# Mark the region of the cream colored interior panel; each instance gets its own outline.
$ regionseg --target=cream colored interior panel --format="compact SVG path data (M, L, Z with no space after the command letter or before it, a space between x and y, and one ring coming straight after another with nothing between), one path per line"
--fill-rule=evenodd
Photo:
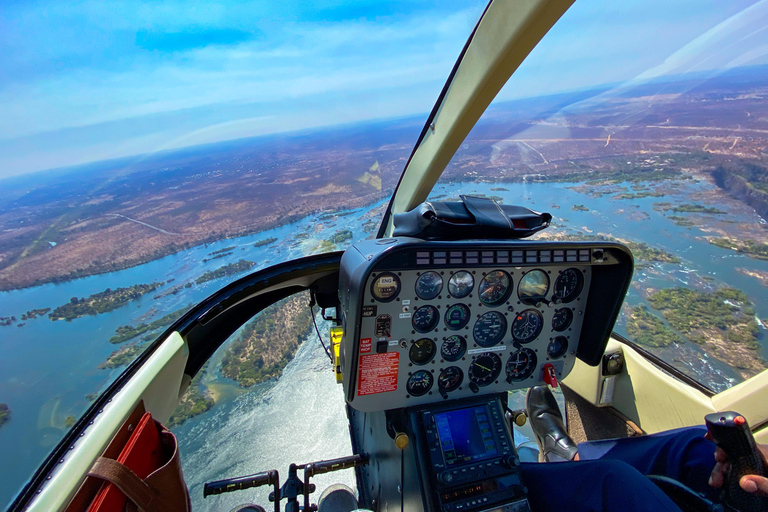
M716 410L710 397L691 387L662 371L633 349L612 339L606 352L619 349L623 352L625 360L625 369L616 381L611 405L635 423L647 433L652 433L680 427L703 424L705 415ZM591 403L597 404L602 383L601 368L589 366L579 360L571 374L563 382Z
M719 411L732 410L740 413L745 416L751 426L763 424L768 420L768 369L750 379L714 396L712 400L714 407ZM768 443L768 427L756 433L756 440L759 436L759 442Z
M55 471L51 479L31 504L27 510L46 512L63 510L83 481L88 470L95 460L105 449L116 432L142 398L147 411L152 413L155 418L162 422L166 422L175 408L185 366L189 354L187 345L178 333L173 332L162 344L121 390L117 393L73 447Z

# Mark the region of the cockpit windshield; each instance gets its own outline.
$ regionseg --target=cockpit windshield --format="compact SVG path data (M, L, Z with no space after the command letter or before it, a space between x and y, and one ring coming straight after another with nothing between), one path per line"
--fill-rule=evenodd
M636 257L634 279L615 331L718 392L765 370L768 351L762 319L768 317L768 281L766 215L766 92L768 88L768 10L764 5L700 3L684 14L685 2L674 3L600 6L595 2L577 2L552 29L508 82L459 149L429 197L433 200L457 200L460 193L483 196L553 214L553 226L535 237L552 240L607 240L625 242Z

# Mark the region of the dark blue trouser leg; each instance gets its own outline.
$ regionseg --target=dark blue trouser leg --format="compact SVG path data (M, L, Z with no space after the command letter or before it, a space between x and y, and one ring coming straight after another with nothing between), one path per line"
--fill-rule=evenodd
M554 463L523 463L522 468L523 481L527 485L529 502L534 512L562 511L569 512L681 512L679 508L647 478L631 466L618 460L603 460Z
M659 474L671 477L700 492L707 492L711 498L714 494L707 484L708 478L714 463L714 444L704 439L705 427L694 427L634 438L586 443L579 445L579 453L582 460L578 462L539 464L523 464L522 473L523 479L529 490L529 500L534 511L563 510L582 512L602 511L609 512L639 512L662 511L679 512L679 508L646 478L644 474Z
M644 475L664 475L676 480L698 492L703 493L713 500L719 492L708 486L708 480L715 463L714 456L715 444L703 437L707 430L704 426L671 430L651 435L625 439L588 442L579 444L579 456L581 460L610 459L620 460L632 466Z

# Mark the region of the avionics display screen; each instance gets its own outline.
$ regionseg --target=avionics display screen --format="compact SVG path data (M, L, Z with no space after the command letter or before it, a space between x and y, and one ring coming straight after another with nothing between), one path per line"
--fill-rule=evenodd
M462 463L486 459L499 454L493 433L489 412L487 406L478 406L469 408L437 413L434 416L444 458L447 467Z

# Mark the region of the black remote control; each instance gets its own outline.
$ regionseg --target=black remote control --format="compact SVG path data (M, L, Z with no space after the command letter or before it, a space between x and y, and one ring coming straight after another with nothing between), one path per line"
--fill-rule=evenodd
M705 416L705 423L711 438L727 455L730 469L723 487L724 491L723 502L743 512L756 512L768 509L768 498L763 498L746 492L740 487L739 482L742 477L749 474L765 476L768 465L762 453L758 448L751 431L745 418L736 412L729 411L717 413L712 413Z

